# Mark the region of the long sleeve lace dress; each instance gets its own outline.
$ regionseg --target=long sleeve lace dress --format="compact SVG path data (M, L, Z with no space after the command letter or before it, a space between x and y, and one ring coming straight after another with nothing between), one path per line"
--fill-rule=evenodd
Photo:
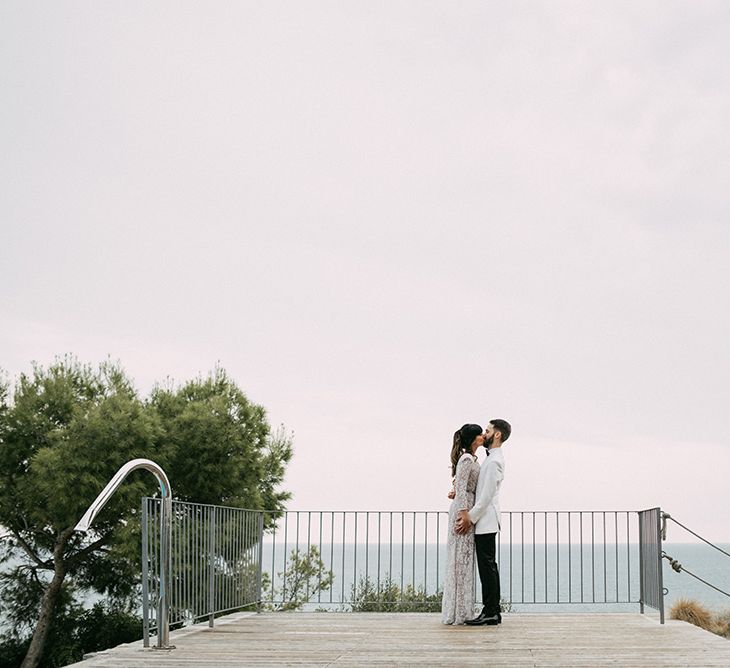
M464 452L457 464L455 482L455 497L452 501L449 511L446 568L442 604L442 623L447 624L463 624L466 620L474 617L475 594L474 579L474 528L464 535L455 534L454 529L458 512L463 509L471 509L475 501L475 494L480 468L479 464L472 455Z

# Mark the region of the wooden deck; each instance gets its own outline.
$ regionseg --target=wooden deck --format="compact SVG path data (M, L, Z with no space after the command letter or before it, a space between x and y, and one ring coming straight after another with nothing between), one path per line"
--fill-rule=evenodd
M443 666L450 668L464 666L497 667L614 667L669 668L729 667L730 663L730 641L683 622L669 621L662 627L655 618L638 614L508 614L500 627L445 627L437 614L333 613L269 613L258 615L248 613L218 620L214 630L202 625L171 633L171 641L177 648L170 651L141 648L141 643L120 646L73 665L83 668L209 667L268 666L324 667L329 666Z

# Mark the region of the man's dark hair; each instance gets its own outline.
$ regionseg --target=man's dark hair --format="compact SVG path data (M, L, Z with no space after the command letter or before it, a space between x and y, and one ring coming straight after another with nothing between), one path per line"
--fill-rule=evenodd
M511 425L507 421L500 419L490 420L490 423L493 427L495 431L499 431L502 437L501 442L503 443L507 441L511 433Z

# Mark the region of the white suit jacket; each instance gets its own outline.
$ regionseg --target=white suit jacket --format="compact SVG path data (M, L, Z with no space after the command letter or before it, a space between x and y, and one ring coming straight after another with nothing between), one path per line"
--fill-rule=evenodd
M468 513L471 520L475 525L475 533L479 534L490 533L497 533L500 529L500 516L499 491L504 475L505 462L501 447L489 451L489 455L481 465L475 496L475 504Z

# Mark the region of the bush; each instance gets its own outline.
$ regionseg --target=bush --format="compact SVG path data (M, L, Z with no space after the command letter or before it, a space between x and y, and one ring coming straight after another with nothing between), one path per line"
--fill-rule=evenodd
M367 576L360 579L358 583L352 586L352 599L351 608L353 612L440 612L442 601L442 591L427 595L422 587L415 588L411 583L402 589L387 575L381 583L371 581Z

